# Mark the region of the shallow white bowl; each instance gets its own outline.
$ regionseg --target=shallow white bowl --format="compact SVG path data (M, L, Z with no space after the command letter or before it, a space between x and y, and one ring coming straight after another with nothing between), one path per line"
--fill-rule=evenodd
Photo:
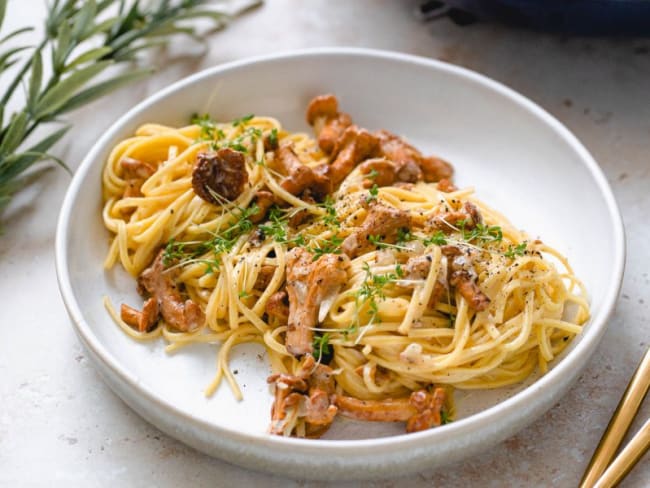
M132 408L163 431L204 452L249 468L305 478L364 478L392 476L449 463L471 455L515 433L555 404L578 376L601 339L619 290L624 264L624 240L622 224L614 198L597 164L573 135L553 117L521 95L481 75L445 63L399 54L356 49L312 50L236 62L206 70L173 85L139 104L114 124L94 146L73 178L60 214L56 244L56 263L61 293L77 333L106 382ZM588 288L592 305L592 318L582 334L546 376L519 387L477 394L459 400L459 419L452 424L416 434L402 435L400 426L337 421L325 440L308 440L273 437L265 434L272 399L265 382L269 369L258 346L241 346L232 360L245 393L245 400L238 404L225 384L211 400L201 394L214 373L215 346L198 346L170 357L164 354L162 341L144 345L130 340L113 323L102 306L102 296L107 295L117 304L126 301L138 303L134 283L120 269L106 274L101 267L108 245L108 235L101 222L101 171L110 149L146 121L183 126L193 112L209 112L215 119L228 120L250 113L275 116L290 130L307 130L303 115L309 98L324 92L333 92L359 125L372 129L385 128L404 135L425 153L435 153L451 161L457 170L456 180L461 186L474 185L480 198L507 215L515 224L564 252Z

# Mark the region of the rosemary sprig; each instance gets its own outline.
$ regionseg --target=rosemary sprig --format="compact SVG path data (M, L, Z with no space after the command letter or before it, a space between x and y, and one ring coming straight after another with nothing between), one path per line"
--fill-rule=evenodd
M14 194L25 185L24 172L39 161L53 160L65 167L64 163L49 152L68 130L68 124L55 129L38 142L28 145L28 137L43 124L54 122L61 123L61 116L95 100L126 84L150 74L152 69L134 69L96 81L108 68L135 60L140 52L167 43L173 35L181 34L200 40L196 28L187 23L201 18L210 20L214 30L223 27L228 17L225 13L206 6L208 0L155 0L148 2L139 0L54 0L49 4L43 37L35 47L24 46L2 49L5 42L33 29L25 28L12 32L0 39L0 78L8 76L8 69L17 63L23 62L10 81L2 80L5 87L0 94L0 213L5 209ZM25 84L25 100L9 117L5 117L4 109L14 98L20 84ZM0 29L5 16L8 0L0 0ZM43 57L49 55L51 68L46 76ZM248 7L259 4L261 0L251 0ZM112 15L110 7L117 4L117 13Z

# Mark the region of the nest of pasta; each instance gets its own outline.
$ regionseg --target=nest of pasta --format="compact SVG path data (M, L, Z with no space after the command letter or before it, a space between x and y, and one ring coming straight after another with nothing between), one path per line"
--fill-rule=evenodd
M188 127L176 128L148 124L113 149L104 171L104 223L113 235L105 266L109 269L118 262L136 279L143 304L122 304L119 315L109 306L109 310L126 333L139 340L165 336L170 352L192 343L219 343L217 374L205 393L212 394L225 376L238 399L243 396L227 363L231 348L245 341L264 344L274 372L268 379L274 398L269 431L275 434L320 437L339 414L361 420L405 422L408 433L431 428L453 420L452 389L494 388L520 382L538 369L542 372L580 331L589 314L585 291L562 254L513 227L506 218L474 197L472 189L454 186L452 165L435 156L425 156L403 138L385 130L372 132L354 125L350 116L340 111L334 95L314 97L306 111L316 138L285 130L276 119L251 115L223 124L198 115Z

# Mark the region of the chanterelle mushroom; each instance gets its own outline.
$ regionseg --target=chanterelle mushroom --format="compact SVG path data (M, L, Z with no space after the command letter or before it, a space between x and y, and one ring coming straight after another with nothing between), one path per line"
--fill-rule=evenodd
M395 243L399 234L400 230L405 231L409 230L411 223L410 217L408 212L390 207L380 204L376 204L371 206L365 219L361 227L356 231L348 236L342 243L341 248L346 255L353 258L366 251L371 250L376 246L370 240L371 236L375 237L386 243Z
M378 139L366 130L355 126L351 126L346 129L338 140L333 152L336 156L330 167L329 175L335 189L355 167L374 152L378 143Z
M215 152L199 153L197 157L197 161L192 174L192 185L195 192L198 196L209 203L220 204L225 200L232 201L241 195L248 181L248 174L245 164L245 159L242 153L229 148L222 148Z
M270 433L278 435L291 435L299 419L305 422L306 433L307 437L318 437L328 429L337 412L337 408L333 404L334 382L332 369L322 364L317 364L311 355L307 355L303 359L299 369L295 375L285 374L273 374L266 381L273 385L275 399L272 407Z
M479 224L483 224L483 219L478 207L471 202L466 201L462 208L456 211L445 212L432 217L429 222L433 227L446 233L452 232L457 229L462 221L463 228L469 230L473 229Z
M407 422L406 432L414 432L428 429L432 427L441 425L441 413L445 400L445 389L436 387L432 393L422 390L415 391L407 398L380 400L362 400L348 396L338 395L334 397L334 402L341 414L348 417L360 420L371 421L396 422Z
M383 130L375 133L379 140L379 148L382 155L396 164L396 181L410 182L414 183L423 179L427 182L436 182L444 178L450 179L453 173L453 168L450 164L439 158L435 157L425 157L416 148L409 144L402 138L388 131Z
M133 308L125 304L121 304L121 317L123 321L140 332L144 333L152 329L159 319L159 308L158 301L153 298L149 298L144 303L142 311Z
M254 223L258 223L264 220L270 207L275 203L275 199L274 195L270 191L264 190L258 190L255 195L254 202L257 206L259 210L254 214L250 216L250 220Z
M120 160L120 164L124 171L123 175L126 182L126 187L124 193L124 198L141 196L141 187L145 180L154 174L155 170L154 166L148 163L128 157L125 157Z
M477 284L477 275L472 262L471 255L472 251L469 247L462 251L459 247L451 245L446 245L441 247L441 251L448 259L448 276L449 284L457 289L460 294L468 303L470 307L478 311L483 311L489 306L490 300L480 289Z
M270 296L265 307L265 311L269 318L275 318L280 324L287 324L289 316L289 306L288 295L285 290L280 290Z
M286 287L289 298L289 313L286 345L288 352L296 356L300 356L313 352L312 340L313 336L313 328L318 324L321 303L327 303L327 298L337 293L340 288L348 280L349 259L345 255L325 254L314 261L314 255L305 249L297 247L288 252L286 260L287 277Z
M395 181L396 175L396 165L392 162L384 158L373 158L365 161L359 165L359 172L367 177L363 180L363 186L366 188L370 188L375 184L379 187L392 185Z
M351 118L345 113L338 113L338 102L335 96L329 94L318 96L311 100L307 110L307 122L313 126L318 139L319 146L326 154L330 154L334 149L336 142L346 128L352 124Z
M161 250L150 266L142 272L138 279L139 291L145 295L152 295L146 303L142 314L150 317L154 309L159 312L163 319L170 327L183 332L194 331L204 323L204 315L200 307L191 299L184 300L173 279L173 273L167 272L163 260L163 250ZM132 310L129 306L127 310L122 309L122 319L131 325L128 318ZM139 322L137 328L141 328Z
M331 190L330 180L326 175L320 174L301 162L290 145L281 145L276 152L277 160L286 176L282 182L281 187L293 195L299 195L308 190L310 196L318 200L324 198Z

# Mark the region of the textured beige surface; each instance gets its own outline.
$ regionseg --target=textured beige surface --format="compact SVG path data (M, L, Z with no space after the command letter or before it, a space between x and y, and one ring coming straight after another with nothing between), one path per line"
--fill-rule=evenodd
M295 48L341 45L390 49L441 59L474 69L517 89L559 118L580 138L602 166L621 206L628 236L628 263L621 299L603 343L583 375L564 401L527 429L485 454L437 472L423 472L406 478L369 483L365 486L575 486L636 364L649 342L647 304L650 227L645 217L650 205L650 40L569 39L480 24L462 28L443 20L423 25L412 18L413 1L326 1L267 0L266 4L209 39L210 51L202 57L179 58L180 53L200 48L180 39L169 52L155 57L162 66L158 75L73 115L78 131L58 146L57 151L74 168L97 137L124 111L154 91L188 74L224 61ZM0 325L5 337L0 343L0 485L114 486L328 486L324 483L301 482L250 472L204 456L163 435L140 419L105 386L88 362L73 333L56 288L53 255L54 224L69 178L63 171L52 170L16 199L5 219L6 230L0 241ZM43 16L42 1L11 1L9 25L23 25ZM647 457L622 485L628 488L650 485L650 464ZM641 411L641 419L650 416L650 401Z

